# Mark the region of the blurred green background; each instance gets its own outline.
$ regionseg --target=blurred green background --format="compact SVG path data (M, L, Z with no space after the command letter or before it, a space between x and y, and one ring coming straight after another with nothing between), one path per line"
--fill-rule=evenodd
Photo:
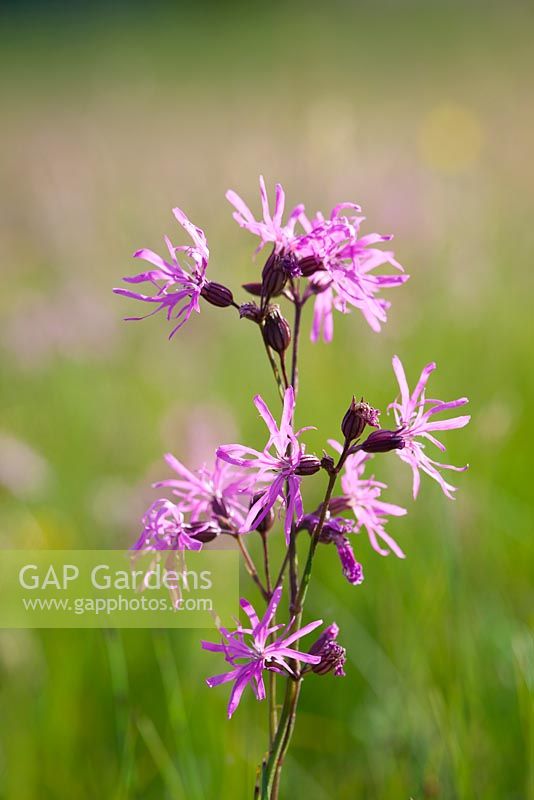
M379 337L356 315L337 319L333 346L304 344L299 422L320 427L308 440L317 449L336 430L353 391L383 409L397 391L390 365L393 352L401 355L412 382L425 362L437 360L432 397L470 396L473 422L446 438L452 463L471 463L453 503L428 479L416 505L411 501L409 470L390 457L375 463L375 472L390 483L387 499L409 507L409 515L389 523L408 559L379 558L362 535L356 542L367 580L357 589L343 582L335 553L324 549L306 615L338 621L349 656L346 679L314 678L306 682L296 732L286 769L283 798L523 800L534 797L533 644L531 457L533 212L532 5L525 3L361 3L266 5L32 4L4 6L0 39L1 312L0 543L3 548L116 548L130 545L151 492L150 481L169 476L161 455L168 450L197 466L219 441L264 442L251 397L257 391L277 403L252 327L229 312L206 308L169 344L164 319L122 323L134 304L110 294L120 277L133 272L132 251L144 245L161 251L163 232L178 237L169 209L178 204L208 233L212 276L234 287L257 274L251 256L255 241L233 223L223 192L232 186L258 209L257 175L283 182L290 202L304 201L310 211L347 198L361 203L369 221L364 231L394 232L396 253L413 278L404 288L391 291L390 321ZM0 796L6 800L176 798L203 800L250 797L256 764L263 751L267 709L248 696L231 722L225 721L226 689L208 690L202 679L221 669L216 657L199 652L198 631L0 631Z

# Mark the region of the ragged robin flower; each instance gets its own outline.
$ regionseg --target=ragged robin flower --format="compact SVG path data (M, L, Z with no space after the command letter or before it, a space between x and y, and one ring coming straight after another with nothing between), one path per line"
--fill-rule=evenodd
M300 486L301 481L300 466L307 474L309 464L304 447L298 440L299 435L305 429L295 432L293 426L295 399L293 388L289 387L285 392L282 416L279 427L263 399L259 395L254 398L254 402L270 433L269 439L262 452L236 443L218 447L217 457L238 467L254 471L258 490L264 484L266 489L250 509L242 529L243 533L250 530L253 523L257 526L273 507L279 497L285 508L285 519L284 528L287 540L289 539L293 518L298 522L304 516ZM320 467L320 462L316 460L314 472Z
M263 700L266 695L263 673L267 670L294 676L294 671L288 661L293 659L307 664L316 665L321 662L321 656L294 650L291 645L321 625L322 619L312 622L289 634L290 625L271 625L282 595L282 588L278 587L274 592L261 621L251 604L245 599L241 599L240 604L250 620L250 628L238 627L234 632L220 627L223 643L202 642L203 649L224 654L225 659L232 667L231 671L208 678L205 682L211 687L233 681L234 685L231 692L228 707L228 718L232 716L237 707L246 686L250 684L258 700Z
M458 467L448 464L444 464L434 460L426 454L426 443L431 443L443 452L446 448L435 436L436 432L458 429L467 425L470 419L470 415L462 415L446 419L435 419L435 415L463 406L468 403L468 398L464 397L446 402L425 397L426 385L431 374L436 368L436 364L432 361L423 368L419 380L411 394L409 390L403 365L398 356L393 357L393 368L400 388L400 400L396 400L388 406L393 410L399 433L404 443L404 448L396 450L398 457L411 467L413 475L413 495L416 499L420 485L420 469L439 483L446 496L451 499L456 488L447 482L439 471L443 469L464 472L469 466Z
M200 311L200 298L208 283L206 276L209 254L206 237L203 231L192 223L181 209L174 207L173 212L176 219L192 239L193 245L174 246L166 235L165 240L169 255L166 260L148 248L142 249L133 254L135 258L139 258L151 263L153 267L133 276L122 278L129 284L149 283L155 291L150 295L122 288L112 290L117 294L142 301L153 307L145 316L125 318L129 320L139 320L163 311L169 321L173 321L174 325L169 336L170 339L189 319L192 313Z

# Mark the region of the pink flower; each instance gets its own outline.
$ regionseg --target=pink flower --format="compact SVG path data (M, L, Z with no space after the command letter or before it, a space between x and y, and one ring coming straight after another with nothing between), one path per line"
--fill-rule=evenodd
M264 178L260 176L260 192L263 216L263 220L256 220L250 209L239 196L232 190L227 191L226 197L235 209L233 216L239 225L261 239L256 253L269 243L273 243L276 251L290 249L295 236L295 227L304 211L304 205L297 205L291 212L287 223L283 223L283 216L285 204L285 194L281 185L276 183L275 192L275 202L274 213L271 214Z
M173 215L192 239L193 245L174 246L167 236L165 240L169 253L169 260L165 260L149 249L141 249L134 254L134 258L140 258L152 264L154 268L149 269L134 276L122 278L129 284L151 283L155 289L154 295L147 295L121 288L112 290L117 294L143 301L155 305L154 309L143 317L128 317L127 320L138 320L165 310L168 321L173 319L176 324L169 335L169 339L188 321L193 311L200 312L199 301L203 289L207 283L205 276L209 258L209 250L204 232L192 224L185 214L178 208L173 208ZM186 271L177 254L191 264L191 272Z
M186 524L183 513L177 506L167 499L162 498L155 501L149 508L143 518L143 530L133 549L147 551L172 550L193 550L197 551L202 549L202 542L192 536L192 532L190 526ZM208 522L205 527L210 527Z
M291 648L290 645L321 625L323 620L314 621L287 636L291 623L287 626L282 634L268 644L268 640L274 632L284 626L278 625L269 627L280 601L283 589L279 586L273 593L264 617L260 620L251 604L246 599L240 599L241 606L249 618L251 627L247 628L238 627L235 631L229 631L224 628L219 629L223 638L223 643L202 642L202 649L223 653L226 661L233 667L231 671L208 678L206 682L210 688L230 681L234 682L228 705L228 717L230 718L239 704L246 685L250 684L258 700L263 700L266 695L263 674L264 670L295 675L286 659L293 659L315 665L321 663L321 656L300 652Z
M316 295L311 337L314 342L322 335L325 341L331 341L333 336L333 310L346 313L353 307L359 309L373 330L380 331L382 323L386 322L390 303L377 295L383 290L403 284L409 277L395 259L392 251L382 250L374 245L390 241L392 236L373 233L360 237L359 229L365 217L360 216L361 208L353 202L337 203L327 220L319 211L311 221L305 214L303 205L295 206L287 222L283 222L285 196L282 187L277 183L274 213L271 214L263 177L260 177L260 190L264 220L256 220L249 208L235 192L229 191L226 196L236 210L233 215L239 225L260 238L259 250L271 242L277 255L293 258L295 275L304 274L309 281L308 292ZM386 263L402 274L375 274L374 270ZM295 230L298 222L301 231Z
M392 236L374 233L359 237L359 229L364 217L353 215L349 217L339 215L344 208L360 209L353 204L342 204L333 209L329 220L324 220L318 215L306 236L300 238L296 246L297 251L304 255L309 249L322 264L322 269L311 276L310 285L316 296L311 339L316 342L322 333L324 341L331 342L333 335L333 309L347 314L351 307L358 308L374 332L380 331L382 323L386 322L390 303L377 295L381 290L401 285L409 279L402 267L395 259L392 251L384 251L372 245L392 240ZM374 274L374 270L386 263L403 274Z
M388 489L386 484L375 480L374 475L367 478L363 477L366 465L373 456L361 451L347 457L341 481L343 498L334 498L332 502L334 506L343 504L353 512L356 523L355 532L359 532L363 527L367 532L371 545L375 551L384 556L392 552L400 558L406 557L402 550L391 536L385 531L388 516L406 516L407 510L397 505L382 501L380 497L383 489ZM342 446L334 440L329 440L329 444L338 452L342 452Z
M444 420L437 420L433 418L436 414L465 405L469 401L465 397L449 402L425 398L425 388L430 375L437 366L434 362L427 364L423 369L416 387L410 395L403 365L399 358L393 356L393 367L400 389L401 399L390 404L389 408L393 409L396 422L399 427L399 432L405 444L404 448L396 451L398 456L412 467L413 477L413 495L415 499L420 488L420 469L438 482L446 496L451 499L456 488L445 481L439 470L444 469L464 472L469 466L458 467L438 462L426 455L425 450L426 443L420 439L429 441L442 451L447 448L434 436L434 432L462 428L470 421L470 415L459 416Z
M288 540L294 515L297 521L302 520L303 508L300 486L301 476L298 469L310 475L309 464L311 456L305 456L305 447L298 442L298 438L303 429L295 433L293 429L293 419L295 400L293 388L289 387L285 392L283 410L280 426L278 426L267 406L259 395L254 398L254 402L270 433L270 438L262 452L239 444L232 444L219 447L217 451L218 458L239 467L254 470L257 483L265 487L258 500L252 505L242 528L242 532L248 532L252 526L256 527L266 517L278 498L281 498L286 508L284 529ZM320 462L316 460L316 469L320 469Z
M224 517L239 527L243 525L248 512L248 502L243 502L250 498L251 476L239 470L234 466L217 458L213 470L209 469L205 466L197 472L192 472L171 454L166 454L165 459L168 465L178 474L179 478L171 478L154 484L155 488L171 488L174 495L179 498L177 505L183 513L190 513L190 519L195 522L206 516L209 518L213 516Z

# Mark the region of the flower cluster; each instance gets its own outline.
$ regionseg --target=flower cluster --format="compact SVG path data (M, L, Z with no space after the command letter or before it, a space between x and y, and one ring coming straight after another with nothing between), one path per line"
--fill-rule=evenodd
M310 218L306 215L304 205L296 205L284 224L285 194L280 184L276 184L274 210L271 214L264 178L260 177L262 219L256 220L252 212L238 194L231 190L227 192L227 198L234 208L233 216L240 226L259 238L257 252L271 244L273 249L263 271L261 284L246 284L252 293L268 292L264 296L272 297L281 293L290 282L289 292L295 296L295 279L304 283L299 289L301 298L315 298L311 338L315 342L321 337L328 343L333 339L333 312L347 313L353 308L359 310L374 331L379 331L386 321L390 302L381 296L382 290L402 285L409 277L390 251L376 246L392 241L392 236L375 233L361 235L360 228L365 219L358 204L346 202L337 204L326 219L320 211ZM200 312L200 297L219 307L235 305L231 291L221 284L209 281L206 277L209 255L205 232L193 224L181 209L175 208L172 213L194 243L176 247L165 237L169 258L165 259L149 249L141 249L133 255L150 263L152 268L123 280L129 284L151 283L154 293L148 295L128 289L118 288L113 290L118 294L145 302L154 307L145 317L164 310L168 320L174 322L170 338L188 321L193 311ZM384 266L392 267L393 273L377 274L375 270ZM144 317L128 317L130 321Z
M322 335L325 341L330 342L333 336L333 311L347 313L351 307L359 310L373 330L378 331L386 320L390 302L378 296L381 290L402 285L409 278L390 250L383 250L375 246L390 241L393 236L374 233L361 236L360 228L365 219L361 214L361 208L353 203L337 203L327 219L319 212L311 219L306 216L304 206L299 204L290 212L287 222L283 223L285 195L281 186L277 183L274 213L271 215L264 179L260 176L260 190L263 219L258 221L241 198L233 191L227 192L227 198L234 207L234 217L238 224L260 239L258 250L271 243L278 262L291 265L291 277L302 277L308 282L304 292L315 297L314 312L311 338L314 342ZM385 265L392 267L396 272L392 274L376 274L374 270Z
M354 587L362 584L365 572L354 551L357 534L364 533L376 554L406 556L389 531L392 519L406 516L407 508L390 502L387 485L375 477L375 467L387 452L410 467L414 500L419 494L422 472L435 481L450 500L456 489L445 478L443 472L466 470L432 458L432 447L444 452L445 446L435 434L464 427L471 417L454 412L466 404L468 398L446 401L426 398L427 384L436 364L426 364L411 391L399 356L393 356L393 369L398 385L398 396L387 406L393 417L390 427L381 427L382 413L355 394L338 425L338 437L322 439L327 448L320 457L307 451L301 437L311 428L296 426L300 333L306 303L313 302L310 339L332 341L334 314L357 309L374 331L380 331L390 305L381 292L401 285L409 278L386 245L393 237L376 233L361 234L364 218L358 205L347 202L337 204L327 218L320 213L308 218L302 203L294 207L285 219L285 193L277 184L272 212L264 181L260 178L261 216L258 220L245 202L233 190L227 193L235 221L258 239L257 253L268 247L268 255L257 280L242 287L254 298L238 304L229 288L206 278L209 253L205 234L178 208L172 212L193 243L176 247L166 237L167 260L144 248L134 254L152 267L124 281L152 285L152 295L121 288L114 291L150 305L148 316L163 311L172 323L171 337L198 310L201 300L220 308L232 308L257 327L283 405L279 416L259 394L252 401L267 430L267 439L255 444L222 444L215 450L213 463L193 472L172 454L164 456L173 476L153 485L168 495L154 500L144 516L135 551L198 551L221 535L231 536L242 552L246 567L267 604L261 619L247 599L240 604L249 621L246 628L237 620L235 630L219 627L221 642L202 642L202 647L223 656L230 669L206 680L210 687L233 682L227 713L231 717L249 683L258 701L266 697L265 677L286 679L286 699L276 732L271 729L271 751L261 771L262 798L267 798L290 738L298 691L290 688L311 674L344 676L345 648L337 641L339 630L335 622L326 627L308 651L298 649L299 640L323 623L319 621L301 624L314 561L323 555L326 546L335 545L344 578ZM319 474L326 486L321 502L306 510L308 477ZM289 622L276 622L284 589L288 594ZM284 552L282 562L273 570L274 541L277 537ZM293 305L294 325L284 318L282 302ZM297 541L307 546L307 559L297 561ZM275 692L271 692L271 726L277 719ZM279 518L283 535L278 538L274 527ZM255 562L258 550L264 563L259 569Z

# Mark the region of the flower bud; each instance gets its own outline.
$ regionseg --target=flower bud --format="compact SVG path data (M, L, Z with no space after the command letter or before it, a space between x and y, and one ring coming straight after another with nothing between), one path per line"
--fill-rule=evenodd
M309 281L309 288L312 293L316 295L320 294L330 288L332 281L329 277L327 273L320 272L317 274L312 274L312 275Z
M218 525L213 522L202 522L192 522L187 526L189 535L193 537L204 544L212 541L220 535L221 531Z
M254 302L250 302L239 305L239 310L240 318L245 318L258 323L260 322L262 317L262 313L259 307Z
M287 275L281 265L279 255L273 251L269 257L262 271L262 296L268 298L279 295L282 291L287 281Z
M375 453L388 452L397 449L403 449L405 445L401 430L394 431L390 430L381 429L372 432L369 436L358 448L368 453Z
M357 402L353 396L351 404L344 417L341 424L341 429L346 441L352 441L360 437L366 425L377 427L379 426L378 417L380 412L373 408L367 403L363 401Z
M301 458L299 463L295 470L295 474L299 476L309 476L317 473L321 468L321 462L315 455L309 454L304 454Z
M305 277L309 277L315 273L319 271L323 271L324 267L322 261L316 256L311 255L300 259L299 263L299 267L301 275Z
M329 502L328 509L331 514L335 516L347 510L351 507L349 499L344 495L340 496L336 496L331 498Z
M261 296L262 292L262 283L247 283L242 285L242 289L243 288L250 294L257 297Z
M333 623L325 629L311 647L308 653L322 657L319 663L312 666L312 671L319 675L323 675L331 672L340 677L345 675L343 667L346 660L346 650L340 645L336 641L339 631L337 623Z
M228 511L225 503L223 498L218 497L214 496L211 502L211 508L214 515L221 518L226 519L228 518Z
M289 324L281 314L279 310L278 306L273 306L268 312L264 325L265 342L276 352L280 354L284 353L291 341L291 330Z
M326 470L330 475L335 468L335 462L332 456L328 455L325 452L321 460L321 467Z
M234 300L231 290L219 283L207 281L201 290L201 296L211 304L218 307L227 307L233 304Z
M256 527L255 521L252 522L250 530L255 530L261 534L266 534L273 527L275 520L275 515L273 509L271 508L266 515ZM250 507L252 507L261 498L264 492L258 492L251 498Z

